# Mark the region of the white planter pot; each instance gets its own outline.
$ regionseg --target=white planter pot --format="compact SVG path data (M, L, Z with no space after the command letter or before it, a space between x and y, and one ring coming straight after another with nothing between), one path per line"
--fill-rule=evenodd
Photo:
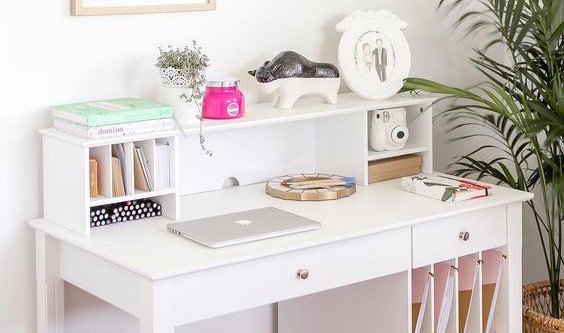
M184 95L188 96L191 94L191 90L185 86L177 86L161 85L161 101L172 106L173 108L175 117L179 123L184 125L197 124L199 123L198 117L201 112L195 102L188 103L185 98L181 97Z
M187 79L179 70L172 68L168 68L166 69L160 69L161 87L161 101L172 106L173 106L175 118L181 124L198 124L199 122L198 116L200 115L200 111L195 102L188 103L183 96L190 96L192 92L188 85Z

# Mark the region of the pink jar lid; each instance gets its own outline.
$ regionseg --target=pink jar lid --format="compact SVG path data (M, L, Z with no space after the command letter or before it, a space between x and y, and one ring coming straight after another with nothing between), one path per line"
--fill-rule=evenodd
M218 79L208 80L206 86L208 87L221 88L234 87L238 87L240 83L240 80L235 78L220 78L222 79Z

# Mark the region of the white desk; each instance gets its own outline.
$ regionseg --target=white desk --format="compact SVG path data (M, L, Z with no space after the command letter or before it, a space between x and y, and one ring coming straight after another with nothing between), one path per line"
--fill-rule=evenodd
M63 333L64 306L63 281L68 282L138 317L142 333L172 333L177 326L267 304L275 303L318 292L399 273L405 274L405 298L394 312L397 316L388 320L392 329L382 326L372 332L411 331L411 269L493 248L500 248L508 258L495 326L495 332L521 332L521 203L532 198L531 194L495 187L492 197L453 204L448 204L400 191L400 182L396 180L358 188L357 194L352 197L330 202L292 202L275 199L264 194L264 183L189 196L181 198L181 215L184 220L267 206L277 207L322 222L321 230L215 250L206 248L171 234L165 229L169 219L151 219L143 222L125 223L92 230L92 237L85 237L43 219L31 221L31 226L36 229L37 265L38 333ZM304 280L298 279L296 273L300 269L309 269L310 277ZM461 230L471 233L468 242L458 239Z

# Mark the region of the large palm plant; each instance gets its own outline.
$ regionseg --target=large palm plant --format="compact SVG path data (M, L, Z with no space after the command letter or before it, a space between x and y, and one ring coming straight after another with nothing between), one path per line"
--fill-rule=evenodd
M439 7L459 13L455 27L467 29L467 33L482 33L489 39L484 48L475 50L475 55L471 59L477 70L485 76L485 83L465 89L454 88L428 80L416 78L406 79L405 90L432 92L445 95L444 99L453 99L451 107L440 116L446 117L452 131L465 131L454 139L463 140L478 136L483 136L493 139L492 144L482 146L455 160L452 165L454 173L464 177L493 178L498 182L519 190L530 191L537 190L540 198L528 203L533 212L541 241L549 279L551 284L551 316L560 318L558 303L560 273L564 260L562 252L564 213L564 41L564 0L440 0ZM499 61L490 55L489 48L500 44L507 53L509 61ZM496 158L484 158L488 152Z

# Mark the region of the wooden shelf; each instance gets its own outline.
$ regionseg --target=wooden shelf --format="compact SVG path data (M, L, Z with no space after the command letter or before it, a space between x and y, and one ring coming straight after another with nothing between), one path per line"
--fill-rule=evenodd
M382 151L378 152L369 149L368 156L368 161L371 161L384 159L399 156L430 151L430 148L426 146L415 144L409 144L404 148L399 150L389 151Z
M167 189L152 191L148 192L136 189L135 194L126 196L114 197L110 198L103 196L99 196L95 198L91 198L90 203L90 207L94 207L112 204L122 202L149 198L161 196L170 194L174 194L176 192L174 188L169 188Z

